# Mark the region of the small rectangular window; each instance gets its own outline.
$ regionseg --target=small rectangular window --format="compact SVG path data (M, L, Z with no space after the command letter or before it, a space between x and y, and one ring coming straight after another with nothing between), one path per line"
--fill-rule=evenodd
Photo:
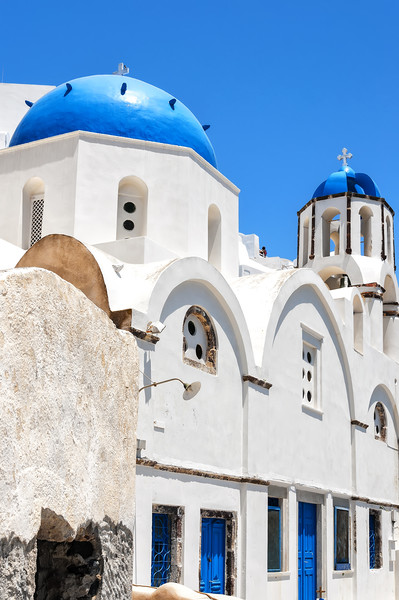
M380 511L370 510L369 515L369 559L370 569L377 569L382 567L382 551L381 528L381 515Z
M277 572L281 571L281 508L279 498L269 498L268 503L268 572Z
M302 399L302 406L321 411L321 349L323 337L309 329L304 323L301 324L302 332L302 361L301 365Z
M335 557L335 570L350 570L350 558L349 554L350 550L350 531L349 527L350 523L349 518L349 509L347 508L335 506L334 511L334 541L335 549L334 553Z

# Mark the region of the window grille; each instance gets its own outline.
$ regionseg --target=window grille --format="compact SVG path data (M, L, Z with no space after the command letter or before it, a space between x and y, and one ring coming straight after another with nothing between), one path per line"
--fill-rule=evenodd
M376 518L374 514L370 513L369 516L369 545L370 565L370 569L376 569Z
M377 510L372 510L372 508L369 512L369 563L370 569L378 569L382 567L382 550L381 527L381 512Z
M170 581L171 563L171 524L170 516L167 514L153 513L152 518L152 555L151 578L151 586L158 587Z
M36 198L32 200L31 232L30 243L30 247L42 238L42 229L44 206L44 198Z

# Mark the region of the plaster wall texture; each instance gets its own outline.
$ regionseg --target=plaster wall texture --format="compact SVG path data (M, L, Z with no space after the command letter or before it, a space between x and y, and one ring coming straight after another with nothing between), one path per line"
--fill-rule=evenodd
M235 275L238 270L237 232L238 228L238 189L191 150L148 142L128 141L110 137L84 134L79 145L79 169L75 217L76 221L75 235L91 244L115 240L117 217L117 198L119 182L126 176L135 176L142 180L148 188L147 223L147 237L179 256L198 256L208 259L208 207L214 203L220 209L222 224L222 254L221 271L228 275ZM109 202L111 197L115 197L115 203Z
M142 369L146 376L156 380L163 380L173 375L189 382L197 380L203 384L205 391L201 391L189 401L184 401L182 397L183 388L178 382L145 390L140 397L141 426L138 435L147 441L146 456L171 464L182 464L231 473L239 473L241 467L242 435L242 387L240 357L233 329L217 299L201 284L193 281L182 284L168 296L159 319L166 326L161 340L152 350L145 351L145 342L138 345L144 349ZM212 315L212 320L217 331L217 375L210 374L183 362L183 324L186 311L193 305L200 306ZM161 346L166 346L174 350L165 355ZM163 429L153 427L155 421L163 423ZM205 429L207 442L202 443ZM151 364L146 357L151 353ZM177 439L175 434L177 430L181 431Z
M33 599L36 564L36 537L40 528L50 531L45 538L56 541L70 541L89 524L98 531L105 559L100 598L130 598L135 485L135 433L137 414L137 347L131 335L117 330L108 317L78 290L52 273L39 269L17 269L0 273L0 342L1 346L0 377L1 393L0 416L0 534L3 557L0 563L0 597Z
M21 246L22 206L22 189L29 177L41 177L45 187L45 207L42 233L67 233L89 244L116 241L118 188L121 179L128 176L138 177L148 187L147 236L177 256L198 256L208 259L208 209L214 203L221 213L221 271L230 276L238 274L238 189L220 173L190 149L82 132L76 132L4 150L0 162L2 208L9 213L8 227L0 230L0 237ZM138 256L136 251L128 262L132 262ZM126 260L126 251L121 255Z
M0 116L0 132L7 133L7 143L4 145L8 145L13 133L20 121L29 109L24 100L26 100L34 102L54 88L54 86L42 85L17 84L5 83L0 83L0 103L1 107Z

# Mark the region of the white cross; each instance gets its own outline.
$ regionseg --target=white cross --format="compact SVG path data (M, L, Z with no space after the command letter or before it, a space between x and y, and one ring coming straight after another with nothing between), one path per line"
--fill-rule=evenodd
M129 67L128 67L122 62L118 64L118 70L114 72L113 73L113 74L124 75L129 73Z
M345 148L343 148L342 151L342 155L338 155L337 158L339 160L343 160L343 166L347 166L347 159L351 159L353 155L351 154L353 153L346 153L349 151Z

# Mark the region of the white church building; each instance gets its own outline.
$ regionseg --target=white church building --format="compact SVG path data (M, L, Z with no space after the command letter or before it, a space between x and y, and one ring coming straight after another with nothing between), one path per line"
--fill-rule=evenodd
M134 582L149 586L174 581L199 591L237 596L246 600L393 600L399 597L398 381L399 377L399 293L395 270L393 210L372 179L347 165L349 156L344 148L341 165L307 198L298 198L298 253L296 261L260 257L258 237L239 235L237 187L218 171L214 151L201 124L179 100L156 87L117 73L70 80L59 87L0 84L0 269L12 269L32 246L48 235L70 236L85 244L101 268L111 312L131 310L131 321L125 326L138 340L141 373L137 438Z

